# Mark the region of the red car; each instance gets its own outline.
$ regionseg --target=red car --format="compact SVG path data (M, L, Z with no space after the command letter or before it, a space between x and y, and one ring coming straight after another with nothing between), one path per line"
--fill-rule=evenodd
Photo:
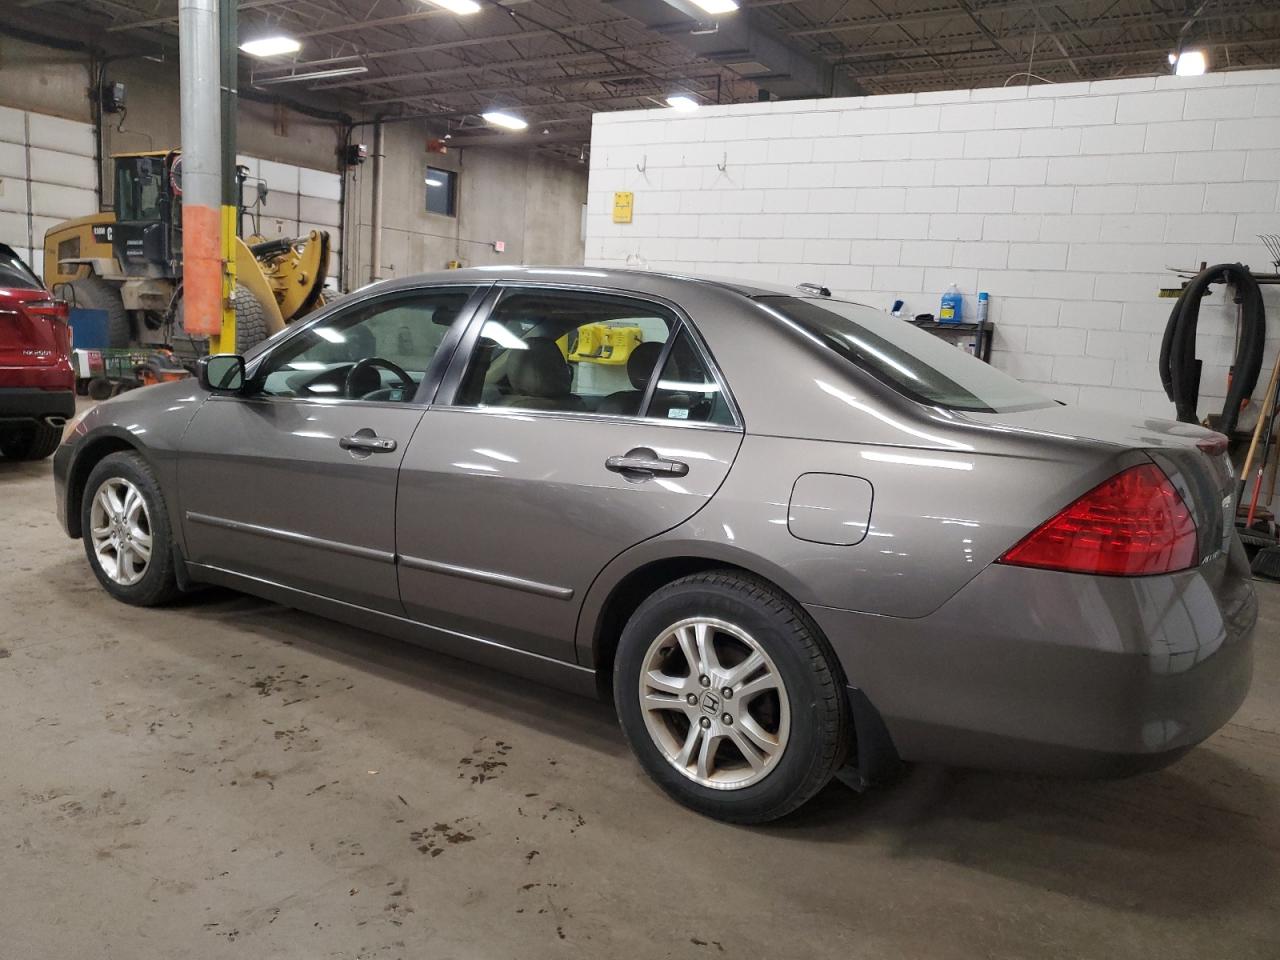
M10 247L0 243L0 457L19 460L37 460L50 456L59 444L66 421L74 414L75 402L68 304L53 297L34 273Z

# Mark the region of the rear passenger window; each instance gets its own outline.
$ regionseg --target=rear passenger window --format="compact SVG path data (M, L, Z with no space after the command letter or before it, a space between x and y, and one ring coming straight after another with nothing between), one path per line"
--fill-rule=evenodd
M655 305L622 297L554 291L508 291L483 326L456 402L462 406L496 407L639 416L648 386L678 318Z
M682 330L676 338L655 388L647 413L649 417L671 420L724 425L733 425L733 416L720 385L712 374L688 330Z

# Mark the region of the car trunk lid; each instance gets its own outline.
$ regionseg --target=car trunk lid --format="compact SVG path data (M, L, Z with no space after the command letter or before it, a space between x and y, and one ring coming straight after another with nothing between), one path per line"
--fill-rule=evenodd
M1010 432L1141 451L1163 469L1191 512L1198 532L1199 559L1202 564L1221 556L1229 549L1234 527L1236 483L1234 471L1226 452L1226 437L1196 425L1151 417L1129 417L1069 406L1056 405L1028 410L997 413L963 412L956 416L974 423Z

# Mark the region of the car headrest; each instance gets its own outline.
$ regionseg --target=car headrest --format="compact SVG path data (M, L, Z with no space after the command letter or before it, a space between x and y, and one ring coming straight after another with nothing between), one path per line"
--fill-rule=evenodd
M563 397L569 393L572 380L572 371L556 343L550 339L536 337L523 341L526 349L509 351L510 361L507 372L507 377L515 393L522 396L549 398Z
M460 314L460 308L450 305L440 305L432 313L431 320L433 324L445 326L451 326Z
M629 356L627 362L627 373L634 390L643 391L654 372L663 349L663 344L659 342L645 342L636 346Z

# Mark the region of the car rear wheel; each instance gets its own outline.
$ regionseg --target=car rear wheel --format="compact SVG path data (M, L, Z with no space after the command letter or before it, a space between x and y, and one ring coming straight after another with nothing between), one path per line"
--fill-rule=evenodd
M106 590L118 600L140 606L154 606L172 599L178 592L175 574L170 522L163 494L150 467L138 453L119 452L107 456L93 468L86 483L81 509L81 519L86 554L95 574Z
M772 821L796 809L826 784L846 757L850 726L842 673L824 638L801 608L767 582L740 572L727 570L687 576L660 589L642 603L623 630L614 667L614 698L625 736L646 771L671 797L705 815L732 822L751 824Z
M48 457L56 450L61 441L62 428L41 423L32 425L0 431L0 455L8 459L30 461L40 460Z

